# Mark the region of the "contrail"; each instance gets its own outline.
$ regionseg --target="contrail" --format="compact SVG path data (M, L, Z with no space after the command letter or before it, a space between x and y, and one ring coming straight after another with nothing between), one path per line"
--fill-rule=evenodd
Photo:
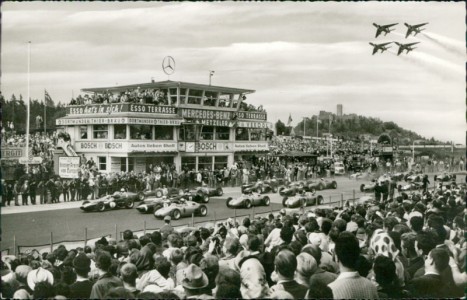
M466 53L462 50L463 46L460 42L435 34L427 32L426 33L422 33L424 37L425 37L436 44L452 54L465 57Z
M435 74L444 80L448 81L452 81L453 78L460 78L464 73L463 68L456 65L427 54L421 53L415 51L408 54L403 53L397 57L401 59L407 61L420 67L426 70L431 74ZM396 56L398 55L391 51L387 51Z

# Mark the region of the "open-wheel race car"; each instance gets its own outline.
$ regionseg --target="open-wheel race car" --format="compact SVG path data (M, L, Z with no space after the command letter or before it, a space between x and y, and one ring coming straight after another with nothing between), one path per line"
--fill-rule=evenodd
M136 194L127 192L115 192L114 194L105 196L101 198L94 200L84 200L80 208L80 209L87 212L92 211L98 211L102 212L108 209L127 208L130 209L134 207L134 202L136 198Z
M168 202L177 201L181 201L182 199L186 201L193 201L199 203L209 203L209 196L202 191L198 190L199 191L190 191L186 190L183 194L170 197L164 197L158 198L152 197L145 200L136 207L137 210L142 213L152 213L163 207L165 201L170 201Z
M178 200L172 199L170 203L164 203L164 207L160 208L153 213L156 218L164 218L165 216L169 216L175 220L177 220L183 217L189 217L193 214L196 216L207 216L208 210L206 206L202 204L197 203L193 201L187 201L182 198Z
M285 186L281 186L279 189L279 194L284 197L286 196L289 197L294 196L298 193L302 193L306 188L307 187L307 183L304 181L299 181L295 182L292 182Z
M152 197L146 199L137 206L136 208L139 212L144 214L147 213L152 213L163 207L165 199L163 198L158 198Z
M270 192L275 193L278 191L280 185L284 185L287 181L285 179L281 178L279 179L273 179L261 181L253 182L255 183L246 184L242 185L241 189L242 193L257 192L262 194Z
M421 182L423 178L426 175L420 174L415 174L411 172L406 175L404 179L407 182Z
M317 195L313 192L304 192L291 197L284 197L282 203L284 207L293 208L295 208L305 206L310 206L322 204L324 200L323 196L319 195Z
M317 181L313 181L311 180L307 181L306 189L310 191L316 190L333 189L337 189L337 182L335 181L326 180L322 178L321 179Z
M202 193L210 197L215 196L221 196L223 195L223 191L222 187L219 187L215 188L204 186L203 186L195 188L192 192L193 193L201 194Z
M141 201L149 197L153 197L160 198L164 196L164 195L169 197L184 194L184 190L179 188L158 188L154 190L146 190L138 193L138 199Z
M398 185L397 189L398 189L399 192L403 191L407 191L420 190L422 186L423 185L419 182L410 182L404 185Z
M456 181L456 174L441 173L443 174L438 174L434 175L434 180L440 182L449 182Z
M267 195L263 195L258 193L250 192L252 193L244 194L235 199L234 200L231 196L227 199L226 204L228 208L245 208L249 209L253 206L269 206L270 204L270 199Z

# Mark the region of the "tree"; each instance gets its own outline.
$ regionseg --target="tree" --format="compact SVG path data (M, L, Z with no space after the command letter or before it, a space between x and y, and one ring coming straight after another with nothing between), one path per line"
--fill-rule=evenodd
M276 133L278 135L288 135L290 132L290 127L288 127L280 120L278 120L275 125Z

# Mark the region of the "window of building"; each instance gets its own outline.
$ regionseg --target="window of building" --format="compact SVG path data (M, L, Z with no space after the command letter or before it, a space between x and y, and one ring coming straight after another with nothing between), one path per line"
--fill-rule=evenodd
M108 125L93 125L93 135L94 139L107 139L108 137Z
M181 165L183 170L185 170L185 169L190 171L196 169L196 157L182 157L181 160Z
M219 99L219 107L230 107L232 94L220 94Z
M237 128L235 132L236 132L236 136L235 139L239 141L248 141L249 139L248 129L244 128Z
M215 128L216 132L216 140L229 140L230 136L230 128L228 127L217 127Z
M170 103L171 105L175 105L177 102L177 88L171 88L169 91Z
M181 126L179 132L179 139L183 141L183 140L188 141L194 141L198 139L200 137L196 135L199 135L200 126L199 125L189 124L185 124Z
M135 159L134 157L128 157L128 170L129 172L134 171Z
M234 95L233 98L233 102L232 106L233 108L237 108L238 106L239 101L238 98L239 100L239 95Z
M214 134L214 127L212 126L204 126L203 125L202 130L200 137L200 140L213 140Z
M173 126L154 126L155 130L155 140L173 140Z
M265 141L265 130L263 129L250 129L250 140L253 141Z
M128 158L124 157L121 157L120 160L120 171L126 172L127 171L126 169L127 165L126 167L127 162L126 159Z
M79 127L80 133L80 138L83 139L88 139L87 128L87 126L81 126Z
M214 168L215 170L222 169L225 167L227 167L227 163L228 157L226 156L215 156L214 159Z
M130 139L139 140L151 140L152 138L152 126L148 125L130 125Z
M207 169L207 170L212 171L213 157L211 156L199 156L198 159L198 170L202 170Z
M188 100L187 104L192 104L199 105L201 104L201 100L203 93L203 91L201 90L190 89L189 91Z
M205 94L203 98L203 105L206 106L216 106L217 98L217 92L205 91Z
M126 139L127 133L127 125L123 124L115 124L114 127L114 139Z
M187 89L185 88L180 88L180 103L182 104L186 104L187 96Z
M106 171L107 169L107 157L98 157L98 163L100 172L101 171Z

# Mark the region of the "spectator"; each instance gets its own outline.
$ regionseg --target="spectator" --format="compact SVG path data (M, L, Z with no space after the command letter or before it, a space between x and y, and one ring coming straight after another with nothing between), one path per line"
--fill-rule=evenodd
M138 277L137 269L135 265L130 263L126 263L121 267L120 272L120 276L123 283L123 287L134 297L137 297L140 291L136 288L136 280Z
M292 295L296 299L300 299L304 297L309 287L298 283L294 278L295 272L297 268L297 260L294 254L289 250L285 249L280 251L275 258L274 262L275 266L275 272L277 276L277 284L271 287L271 292L278 290L284 290Z
M340 274L336 280L328 285L332 290L334 298L345 299L357 298L376 299L379 297L375 286L367 279L360 276L356 270L355 272L356 263L360 254L359 243L355 236L347 232L342 232L337 239L335 247L335 250L339 263Z
M96 266L98 271L99 277L97 281L94 284L92 288L90 298L104 298L110 290L111 288L118 287L123 287L123 284L121 280L110 273L109 270L111 266L111 257L109 253L104 251L100 251L96 257Z
M76 282L70 285L70 298L79 298L83 299L91 297L90 296L93 284L88 277L88 273L90 272L91 260L84 253L80 253L75 257L73 261L73 265L74 271L77 275Z

